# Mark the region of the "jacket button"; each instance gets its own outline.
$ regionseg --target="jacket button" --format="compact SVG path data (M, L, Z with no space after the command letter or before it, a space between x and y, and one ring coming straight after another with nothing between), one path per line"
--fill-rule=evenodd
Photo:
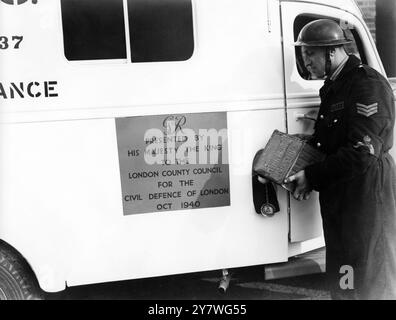
M338 121L338 119L334 119L334 123L337 123Z
M320 115L320 119L324 119L324 115Z
M317 144L317 147L321 147L321 143L319 141Z

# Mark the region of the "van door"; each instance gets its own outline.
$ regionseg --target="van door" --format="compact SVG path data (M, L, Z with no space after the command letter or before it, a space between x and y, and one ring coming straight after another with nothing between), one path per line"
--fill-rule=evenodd
M364 62L382 72L377 53L374 48L373 41L365 25L355 16L343 10L324 5L290 2L286 1L281 3L284 57L288 133L293 134L312 134L320 103L319 90L323 84L323 80L308 80L305 68L301 62L300 49L293 46L302 27L311 21L322 18L328 18L337 21L345 31L348 37L355 40L347 49L349 53L357 55ZM291 199L290 208L290 242L297 242L315 238L322 235L322 227L318 199L318 193L312 192L310 200L301 202Z

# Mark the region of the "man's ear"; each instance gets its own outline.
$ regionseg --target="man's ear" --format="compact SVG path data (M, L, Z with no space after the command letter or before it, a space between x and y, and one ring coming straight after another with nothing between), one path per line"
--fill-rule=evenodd
M334 57L336 52L336 48L332 47L329 49L329 51L330 57Z

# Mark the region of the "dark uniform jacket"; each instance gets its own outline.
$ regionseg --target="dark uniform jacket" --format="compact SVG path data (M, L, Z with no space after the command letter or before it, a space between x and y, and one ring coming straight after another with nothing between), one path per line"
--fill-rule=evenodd
M393 132L395 117L395 109L393 92L387 80L375 70L361 63L359 59L351 55L335 82L327 80L320 91L321 103L312 142L328 156L324 161L306 168L305 173L310 184L319 194L326 246L327 271L332 279L333 295L340 297L368 299L396 299L396 178L394 161L388 152L393 144ZM351 266L353 270L353 284L349 283L348 287L355 290L342 290L340 282L345 281L342 266Z

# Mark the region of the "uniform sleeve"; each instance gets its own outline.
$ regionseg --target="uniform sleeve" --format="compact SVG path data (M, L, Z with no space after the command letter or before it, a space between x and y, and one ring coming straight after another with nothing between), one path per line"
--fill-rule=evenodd
M387 130L392 130L392 124L391 109L393 106L393 94L383 81L368 78L356 82L351 91L352 92L347 110L347 139L343 145L337 152L326 157L324 161L310 166L305 169L306 176L314 190L320 191L330 185L338 182L350 180L358 175L364 174L367 170L377 159L381 154L384 142L382 138Z

